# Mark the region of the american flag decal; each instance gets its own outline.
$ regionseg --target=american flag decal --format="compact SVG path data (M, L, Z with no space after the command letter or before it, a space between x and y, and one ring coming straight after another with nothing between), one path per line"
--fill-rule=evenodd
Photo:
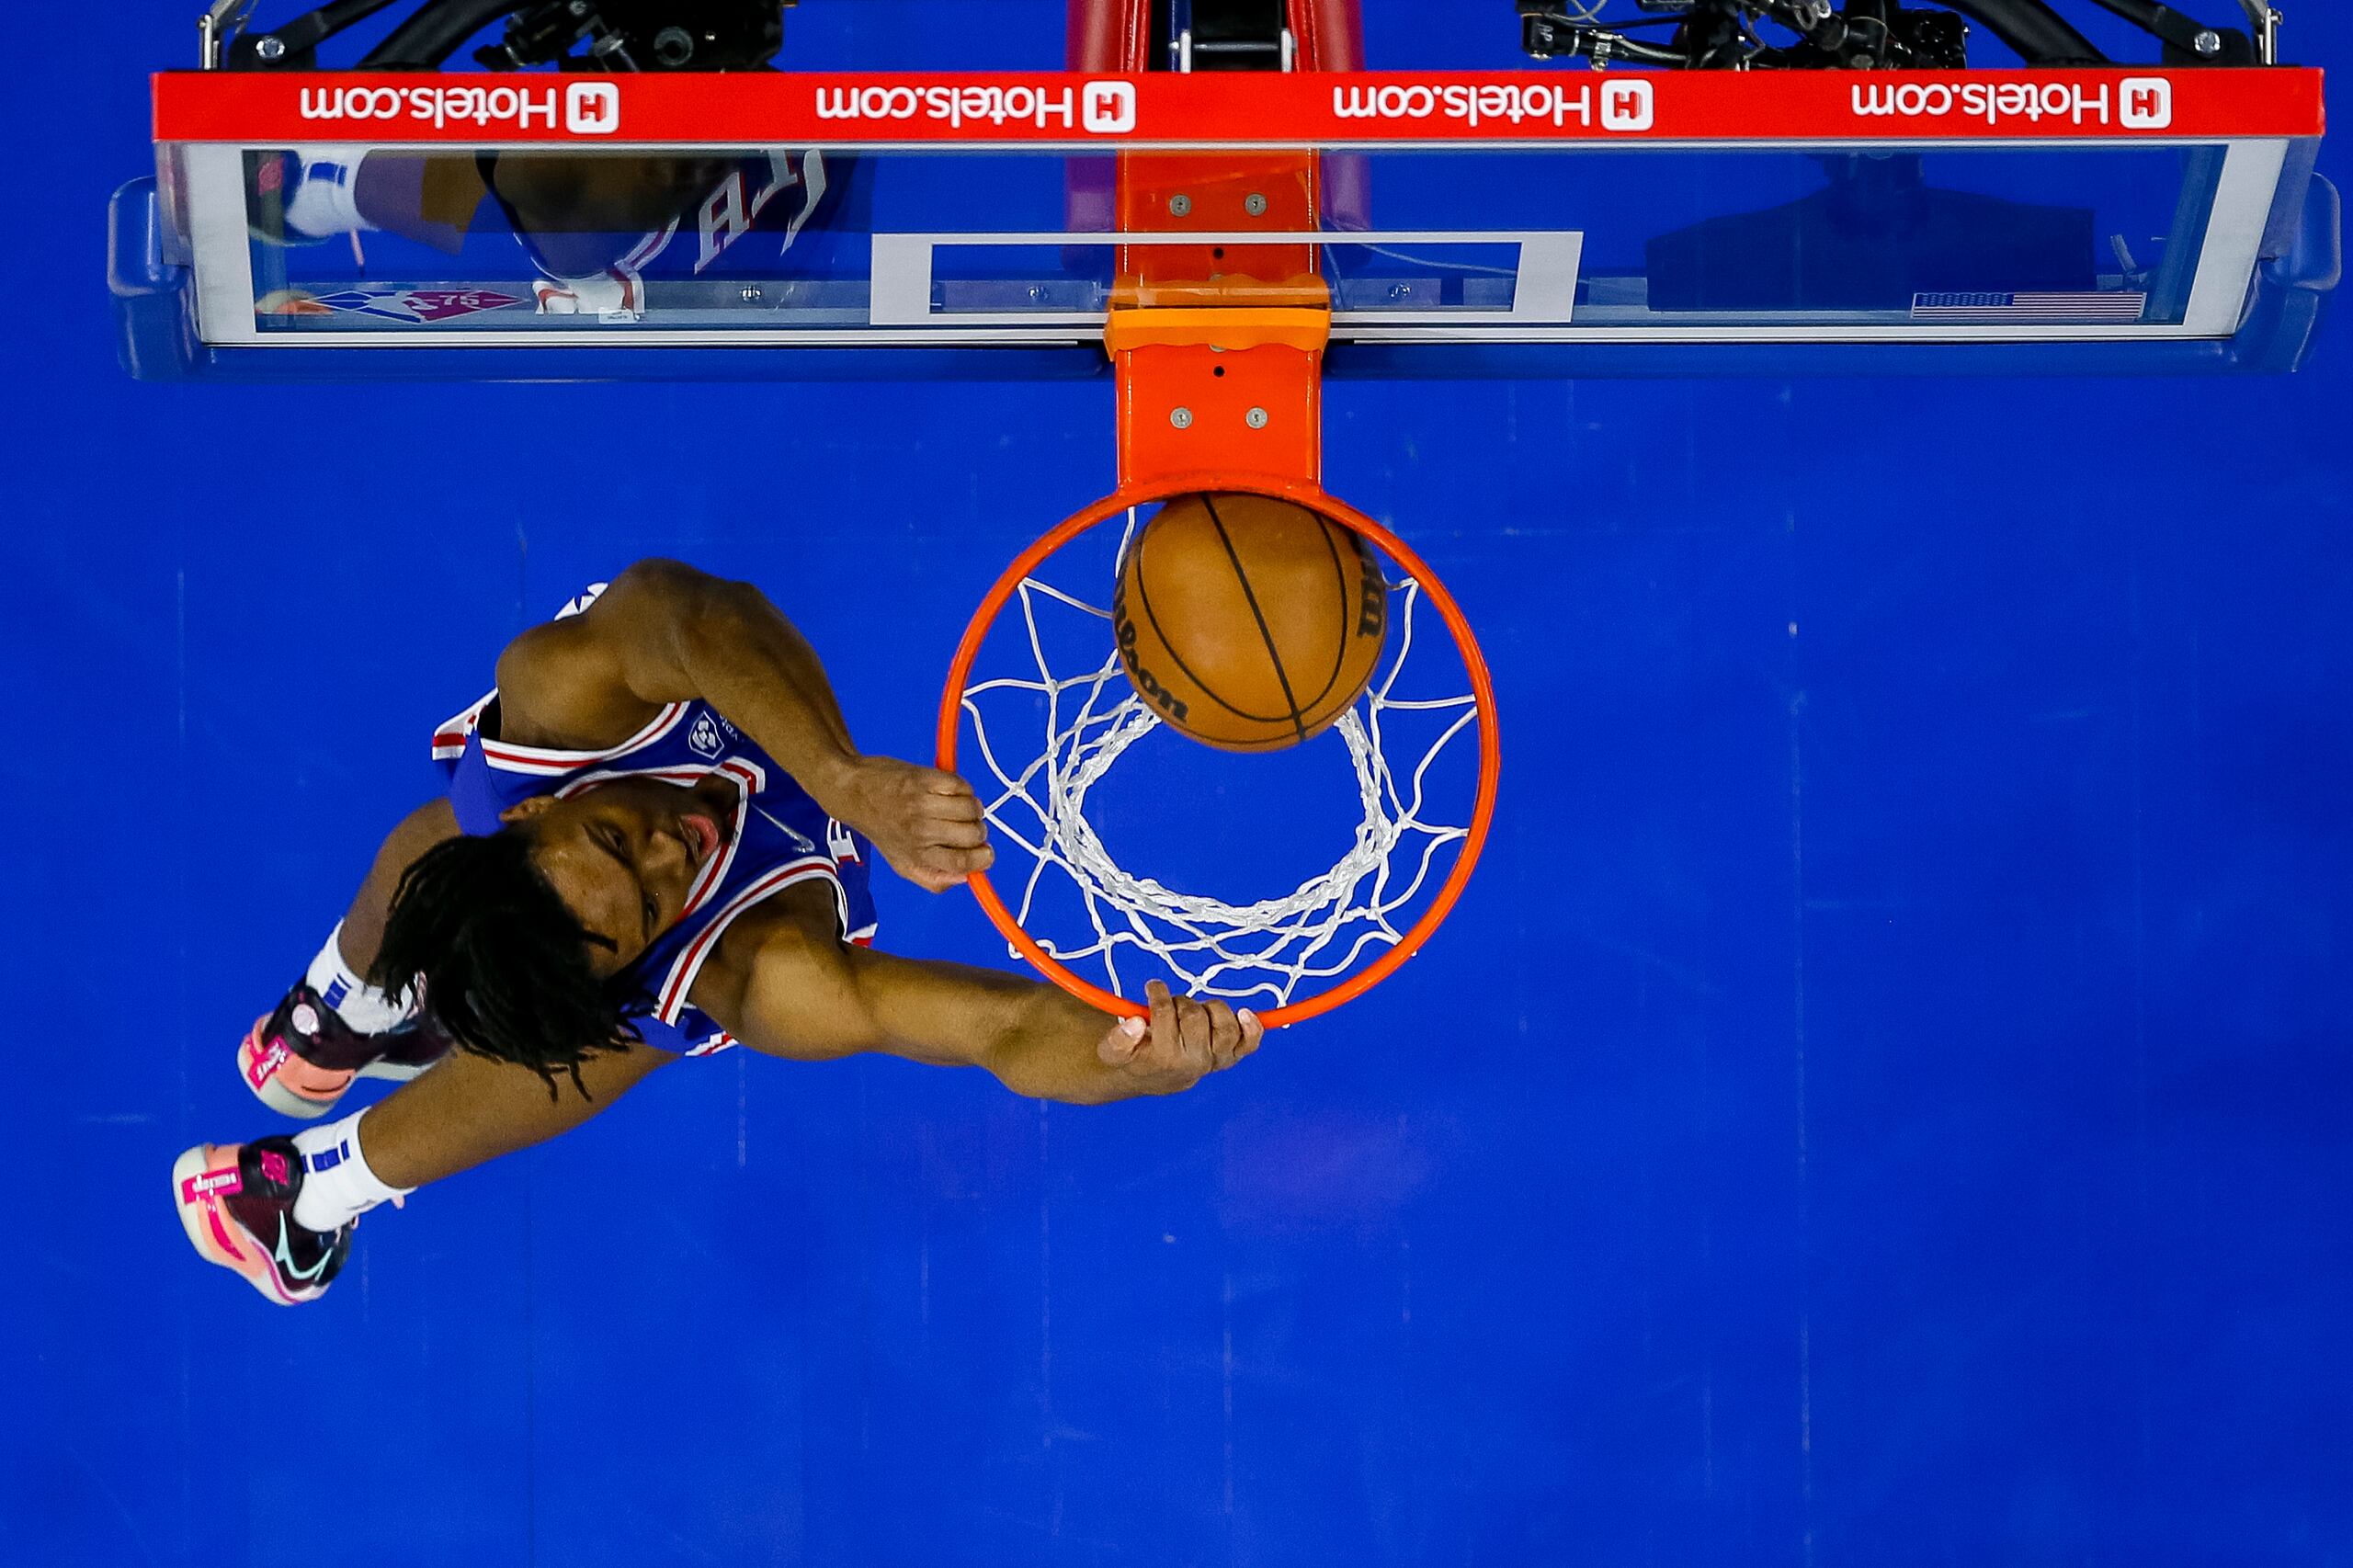
M2141 323L2148 298L2144 292L2084 290L2031 292L1927 292L1915 294L1910 314L1914 322L1958 324L2133 324Z

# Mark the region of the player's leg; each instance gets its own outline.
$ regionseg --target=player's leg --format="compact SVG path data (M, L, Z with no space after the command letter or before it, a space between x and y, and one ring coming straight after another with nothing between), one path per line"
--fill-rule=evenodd
M358 1076L409 1079L446 1053L449 1042L430 1022L413 1016L405 999L385 995L363 979L381 942L382 925L403 871L424 851L459 831L448 801L438 800L410 813L384 840L342 922L331 933L298 983L248 1031L237 1052L240 1075L258 1099L283 1114L309 1119L326 1113Z
M579 1085L559 1073L553 1090L532 1069L458 1051L440 1067L399 1089L368 1110L345 1119L354 1126L365 1119L367 1158L375 1176L389 1187L406 1192L553 1137L597 1115L654 1068L679 1059L673 1053L642 1044L591 1056L581 1063ZM332 1212L320 1212L315 1218L335 1220Z
M563 1076L555 1092L530 1069L460 1052L366 1110L301 1132L226 1146L199 1145L183 1153L174 1169L175 1197L184 1229L200 1256L237 1273L274 1302L294 1305L323 1294L343 1265L359 1215L385 1201L399 1202L416 1187L554 1137L598 1114L655 1067L676 1058L652 1047L639 1046L591 1057L581 1064L579 1086Z
M256 237L277 244L310 244L341 234L383 230L451 255L459 253L489 189L473 153L420 153L378 150L349 156L301 148L286 152L247 154L249 214Z

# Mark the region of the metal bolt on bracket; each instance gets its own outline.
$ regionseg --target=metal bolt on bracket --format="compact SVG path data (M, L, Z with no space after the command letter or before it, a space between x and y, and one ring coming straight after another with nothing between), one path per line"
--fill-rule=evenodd
M1188 196L1184 194L1177 194L1171 197L1169 202L1169 210L1173 215L1182 218L1188 215L1193 206Z
M1193 413L1188 408L1180 406L1172 410L1169 418L1173 426L1179 429L1188 428L1193 422Z
M1252 193L1246 197L1245 203L1245 211L1252 216L1263 215L1267 211L1268 205L1267 199L1263 194Z
M1250 428L1256 429L1265 427L1268 422L1268 415L1263 407L1251 407L1245 415L1245 423Z
M282 40L273 35L265 35L256 40L254 49L256 57L265 62L275 62L283 58L287 52L286 45Z
M2218 33L2211 29L2202 29L2194 35L2192 41L2193 50L2201 56L2211 56L2219 53L2222 47L2222 40Z

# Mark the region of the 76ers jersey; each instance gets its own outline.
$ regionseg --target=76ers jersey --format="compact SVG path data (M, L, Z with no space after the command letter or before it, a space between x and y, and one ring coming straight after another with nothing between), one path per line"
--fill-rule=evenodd
M584 230L530 233L502 197L498 199L520 244L542 275L533 287L541 313L635 315L647 310L647 280L706 278L836 276L843 267L862 267L868 241L862 166L858 161L816 151L771 149L733 157L679 161L682 165L707 164L704 178L664 228L636 235Z
M786 888L821 881L834 892L845 940L867 946L877 929L870 882L872 848L864 836L834 821L782 767L710 705L700 700L665 705L637 734L602 751L576 752L515 745L483 733L496 726L495 690L436 729L432 755L444 767L458 824L469 835L494 834L502 811L526 798L550 793L566 797L610 778L647 775L686 786L715 773L734 780L741 790L725 846L699 870L680 918L624 971L622 981L636 987L651 1010L636 1022L646 1043L688 1054L707 1054L735 1043L722 1027L688 1000L697 977L733 921ZM604 589L599 583L566 606L558 619L585 610Z

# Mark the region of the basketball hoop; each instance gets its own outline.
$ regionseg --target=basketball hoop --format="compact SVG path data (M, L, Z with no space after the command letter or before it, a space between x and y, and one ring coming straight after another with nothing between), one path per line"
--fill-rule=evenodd
M983 597L951 661L938 722L938 766L956 769L963 730L972 727L973 772L997 842L1030 860L1011 904L984 872L969 879L981 905L1017 954L1065 991L1108 1013L1142 1017L1146 1008L1120 994L1122 960L1154 960L1175 988L1256 1007L1269 1028L1313 1017L1363 994L1393 972L1437 931L1470 879L1489 828L1499 779L1499 736L1491 679L1466 617L1424 562L1389 530L1314 487L1227 472L1166 476L1128 486L1069 517L1020 554ZM1121 671L1108 608L1111 581L1054 582L1051 562L1086 534L1140 506L1188 493L1239 490L1303 505L1365 538L1394 564L1390 641L1368 690L1332 729L1347 754L1363 817L1340 859L1287 892L1244 903L1187 893L1121 868L1084 811L1089 793L1132 745L1161 724ZM1017 602L1029 670L978 678L974 671L1002 611ZM1435 767L1467 739L1476 747L1475 771L1455 754L1447 774L1476 780L1449 821L1424 793ZM1443 696L1423 696L1405 667L1433 648L1451 647L1461 665ZM1080 911L1088 929L1074 939L1041 929L1043 905L1057 892ZM1256 758L1227 756L1222 766L1246 771ZM1433 893L1428 887L1448 850L1453 857ZM1079 964L1102 971L1104 984L1078 971ZM1433 610L1446 635L1433 636Z

